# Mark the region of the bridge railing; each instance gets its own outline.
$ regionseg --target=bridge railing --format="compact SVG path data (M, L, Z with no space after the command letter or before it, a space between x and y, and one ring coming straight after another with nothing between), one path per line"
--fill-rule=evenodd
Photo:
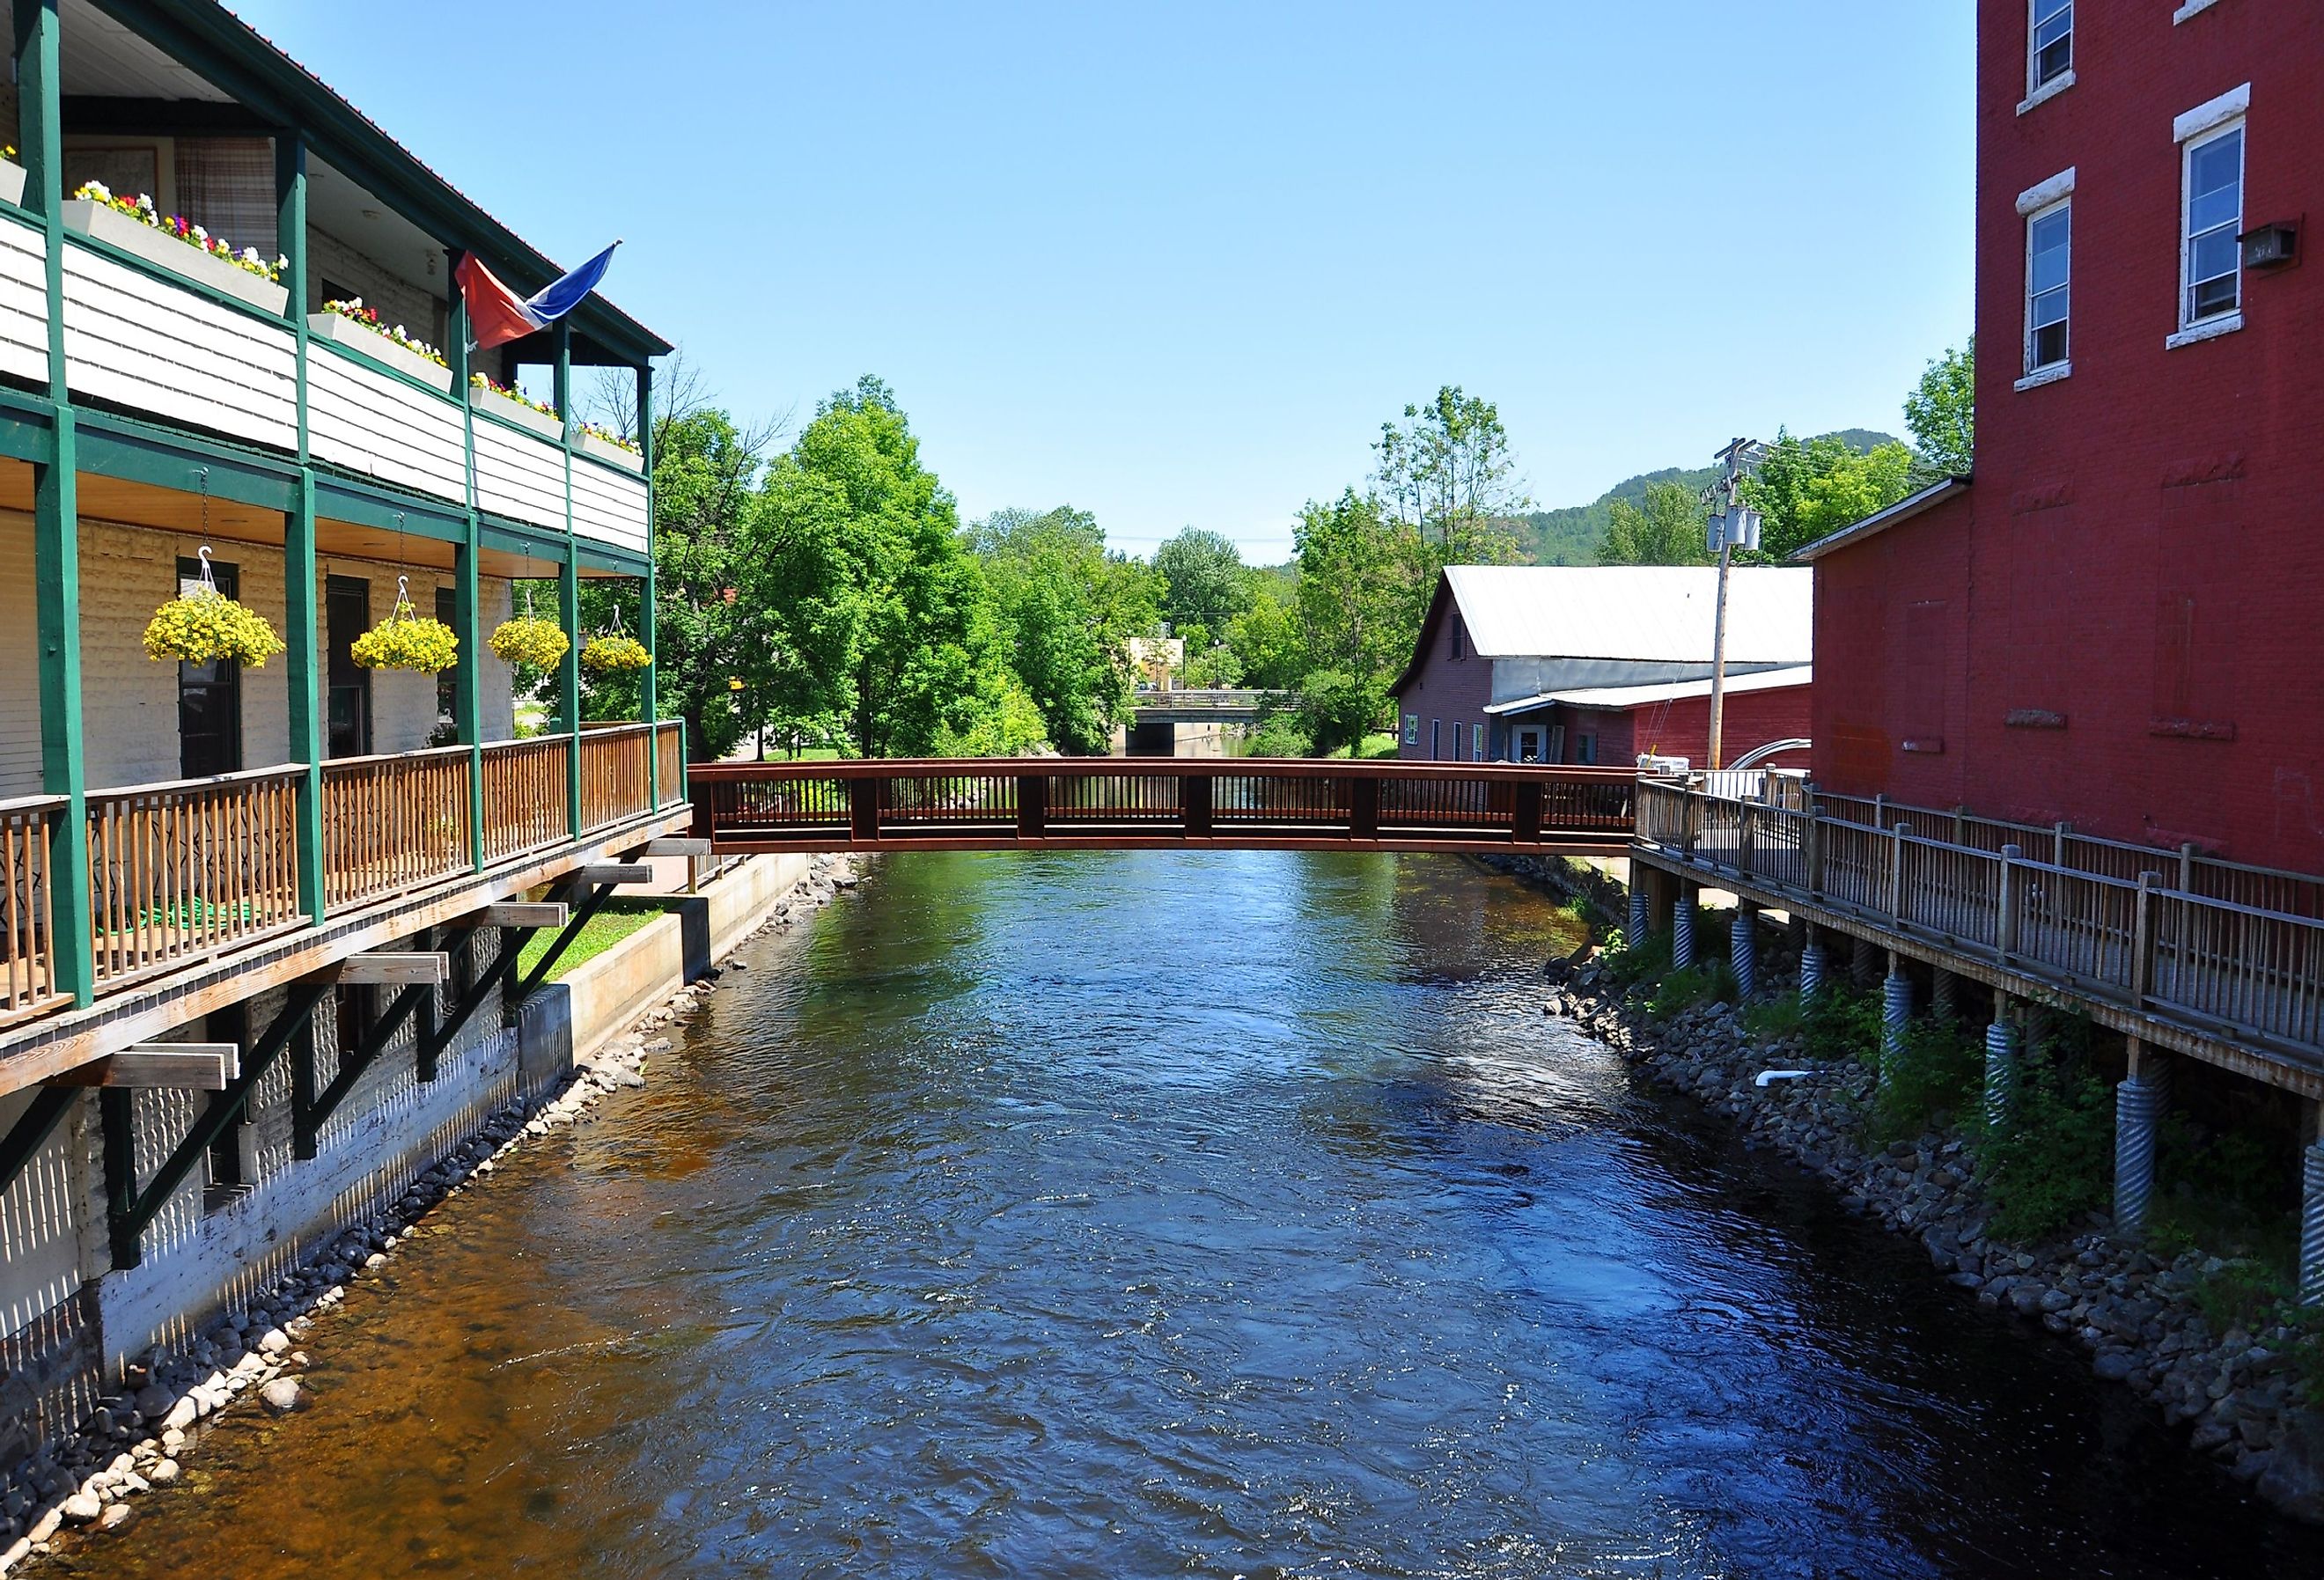
M1185 843L1301 848L1350 845L1421 849L1594 847L1619 850L1633 828L1635 777L1629 769L1334 760L1047 758L948 761L882 760L697 765L691 772L696 834L733 850L903 846L973 848L1033 845L1162 845Z

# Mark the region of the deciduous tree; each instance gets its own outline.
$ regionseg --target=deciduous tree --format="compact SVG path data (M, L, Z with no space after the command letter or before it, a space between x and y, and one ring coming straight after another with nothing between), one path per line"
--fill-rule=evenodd
M1673 483L1655 483L1647 485L1641 505L1618 499L1611 503L1609 530L1599 553L1600 563L1609 565L1686 565L1705 563L1711 558L1706 546L1706 509L1696 492Z
M1925 470L1941 476L1968 476L1974 460L1974 337L1961 348L1950 349L1929 363L1915 387L1904 399L1904 415L1914 439L1916 459Z

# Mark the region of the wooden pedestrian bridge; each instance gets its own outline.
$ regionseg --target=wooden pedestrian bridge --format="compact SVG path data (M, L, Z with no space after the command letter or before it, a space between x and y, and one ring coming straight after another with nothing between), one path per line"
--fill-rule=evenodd
M1628 768L1424 762L1397 760L1031 758L702 763L688 770L696 836L721 854L838 851L1203 848L1545 854L1621 855L1633 836L1637 773Z

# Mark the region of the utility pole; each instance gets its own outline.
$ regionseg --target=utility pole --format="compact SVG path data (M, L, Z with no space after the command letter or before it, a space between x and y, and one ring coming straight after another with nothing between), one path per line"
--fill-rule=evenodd
M1748 469L1766 456L1766 446L1738 436L1715 457L1723 464L1724 473L1703 492L1704 502L1720 506L1708 517L1708 546L1715 548L1718 554L1711 682L1709 710L1708 767L1715 771L1722 765L1726 619L1731 553L1735 548L1757 549L1760 515L1739 503L1738 485Z

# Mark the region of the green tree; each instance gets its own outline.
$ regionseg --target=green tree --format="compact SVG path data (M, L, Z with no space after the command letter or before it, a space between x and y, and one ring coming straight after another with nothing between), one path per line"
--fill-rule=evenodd
M1298 688L1310 698L1305 721L1321 753L1361 738L1353 720L1374 728L1388 716L1388 688L1408 658L1434 583L1434 554L1415 528L1387 514L1378 497L1348 490L1331 504L1308 503L1294 532L1298 568L1297 611L1306 669Z
M737 614L742 572L736 559L741 527L753 503L765 434L742 430L724 411L705 407L658 420L654 450L657 698L660 716L684 719L690 755L699 762L724 756L757 721L731 682L750 669L743 620ZM583 583L581 611L584 630L636 629L639 595L634 583L592 580ZM636 718L641 688L636 675L586 676L585 718ZM554 583L549 583L543 608L554 608Z
M1904 399L1904 415L1915 442L1916 459L1925 470L1941 476L1967 476L1971 471L1974 456L1974 337L1961 348L1949 350L1928 364L1915 387Z
M1186 626L1199 624L1206 633L1221 633L1248 604L1247 572L1237 546L1220 533L1190 526L1156 550L1153 564L1165 587L1161 601L1163 615L1172 623L1174 633L1183 636Z
M1436 564L1505 562L1514 554L1514 539L1503 522L1530 508L1531 503L1515 479L1515 456L1495 405L1447 384L1428 403L1406 406L1403 423L1386 422L1373 448L1378 459L1376 479L1387 513L1416 532L1434 556Z
M1240 665L1242 684L1267 690L1295 688L1306 667L1306 653L1296 604L1296 583L1289 589L1273 575L1259 574L1250 578L1250 604L1227 627L1226 642Z
M1599 551L1599 562L1608 565L1686 565L1705 563L1711 558L1706 547L1706 509L1697 494L1674 483L1648 484L1641 504L1618 499L1610 503L1609 531Z
M743 536L758 601L750 611L754 675L781 725L814 739L837 740L864 756L921 755L942 750L1020 750L1028 746L1027 722L1039 715L1008 662L1006 629L980 562L964 542L953 498L921 462L907 418L884 383L868 375L824 402L790 451L775 461Z
M1109 746L1112 728L1129 716L1132 679L1125 639L1150 633L1157 622L1153 573L1146 567L1106 550L1103 533L1093 514L1066 506L1043 513L1010 509L997 512L971 529L968 541L983 565L1005 625L1012 669L1042 718L1047 738L1067 753L1102 753Z
M1891 440L1861 454L1838 435L1802 440L1781 430L1765 458L1741 486L1742 501L1762 513L1761 556L1781 561L1803 546L1900 500L1910 489L1914 455L1908 447Z

